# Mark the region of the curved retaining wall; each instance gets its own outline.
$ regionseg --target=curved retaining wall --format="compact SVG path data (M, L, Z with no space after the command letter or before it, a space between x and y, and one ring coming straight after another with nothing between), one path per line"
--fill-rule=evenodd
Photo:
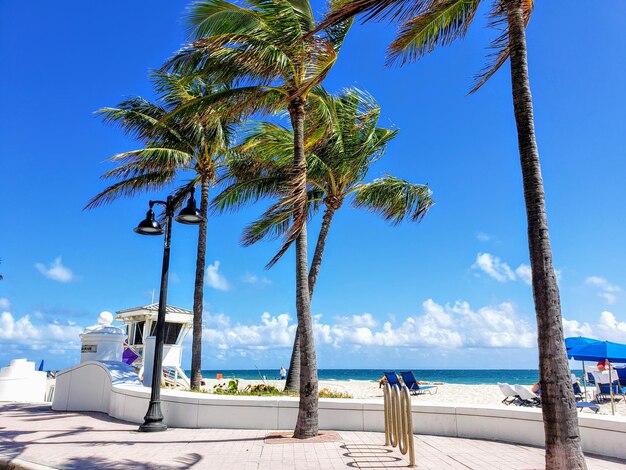
M192 428L225 428L278 430L291 429L295 426L298 409L298 398L248 397L223 396L163 389L161 396L161 408L168 426ZM119 363L88 362L58 373L53 406L53 410L102 411L115 418L141 424L149 403L150 389L139 384L138 378ZM541 410L520 408L494 408L479 406L413 404L413 433L456 437L489 439L529 445L544 446ZM328 430L384 431L383 406L381 399L358 400L354 399L320 399L319 406L320 428ZM578 416L584 452L626 459L626 419L607 416L597 416L585 413Z

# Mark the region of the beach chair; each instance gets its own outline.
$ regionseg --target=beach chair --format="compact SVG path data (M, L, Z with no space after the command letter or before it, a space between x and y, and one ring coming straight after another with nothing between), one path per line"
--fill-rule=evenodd
M586 398L584 393L581 388L579 383L575 381L572 385L576 401L580 401Z
M600 407L598 404L589 402L582 401L578 401L576 404L578 411L582 411L584 409L588 409L595 412L597 415L598 411L599 413Z
M394 372L384 372L384 375L389 385L394 386L400 387L403 385L402 384L399 380L397 374Z
M504 398L501 403L506 404L504 405L509 405L519 400L519 397L515 390L507 383L497 383L500 389L504 396Z
M596 399L597 401L610 400L611 393L611 389L610 384L606 383L597 383ZM621 387L618 380L612 382L614 400L617 401L621 398L626 396L626 387Z
M626 366L613 366L613 369L617 376L621 384L626 384Z
M514 389L517 393L519 397L520 401L520 405L525 406L540 406L541 404L540 398L525 386L519 385L514 385Z
M592 372L593 371L588 371L587 374L587 382L590 384L595 385L596 381L595 382L595 378Z
M405 384L409 390L413 395L419 395L427 393L429 394L433 394L437 393L437 386L431 385L419 385L412 371L407 371L405 372L400 372L400 373Z

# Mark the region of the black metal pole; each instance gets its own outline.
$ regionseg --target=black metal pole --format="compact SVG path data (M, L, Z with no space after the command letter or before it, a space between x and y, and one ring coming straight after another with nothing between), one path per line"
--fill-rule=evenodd
M157 432L167 430L167 426L163 421L163 415L161 411L160 389L162 372L163 346L164 338L165 322L167 299L167 293L171 234L173 217L173 206L172 195L167 198L165 216L166 228L161 279L158 314L157 319L156 336L153 365L150 402L148 410L144 418L144 422L139 428L139 432Z

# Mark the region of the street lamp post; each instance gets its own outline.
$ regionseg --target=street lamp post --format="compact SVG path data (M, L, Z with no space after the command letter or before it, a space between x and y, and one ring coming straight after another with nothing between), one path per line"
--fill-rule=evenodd
M204 222L204 218L198 212L193 194L194 187L174 197L169 195L166 201L149 201L150 208L145 218L134 230L137 234L154 236L165 234L157 323L151 387L151 395L148 410L144 418L144 422L138 429L142 432L157 432L167 430L167 426L163 421L163 416L161 410L160 390L162 370L163 349L167 298L167 293L172 223L174 209L180 200L190 193L190 198L187 205L174 219L179 222L185 224L197 225ZM156 203L165 206L165 219L166 227L165 232L154 216L153 207Z

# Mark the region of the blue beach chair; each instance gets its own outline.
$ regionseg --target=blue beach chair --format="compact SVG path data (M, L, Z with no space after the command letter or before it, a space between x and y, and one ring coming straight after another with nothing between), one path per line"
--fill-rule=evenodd
M413 395L418 395L426 393L433 394L437 393L437 386L431 385L419 385L412 371L408 371L404 372L400 372L401 375L405 384L409 390Z
M402 385L399 380L398 377L395 372L384 372L384 376L385 376L389 385L394 386L401 387Z
M590 384L595 385L595 378L592 373L593 372L587 372L587 382Z
M602 383L597 385L599 390L596 394L596 400L602 401L605 399L610 399L611 391L611 386L607 383ZM621 387L618 380L615 380L612 385L614 398L618 400L626 395L626 387Z
M600 409L600 407L598 404L589 402L582 401L578 401L576 404L577 410L581 411L584 409L588 409L593 411L597 414Z
M585 395L578 382L576 382L572 384L575 397L577 401L584 400L582 399L586 398Z

